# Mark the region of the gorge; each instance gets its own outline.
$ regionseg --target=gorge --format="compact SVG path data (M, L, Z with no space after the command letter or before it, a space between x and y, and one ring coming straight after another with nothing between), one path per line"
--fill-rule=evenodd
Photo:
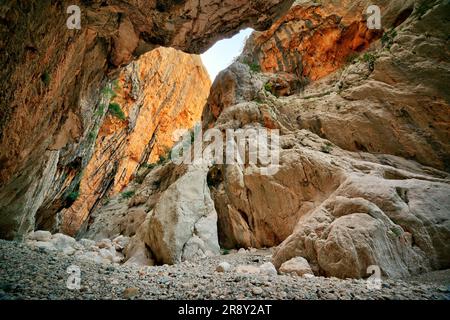
M303 1L284 0L76 1L7 1L0 5L1 90L0 113L0 239L2 298L63 298L226 299L255 298L306 299L449 299L450 277L450 102L449 2L413 0ZM261 163L176 163L171 159L180 129L186 129L195 146L197 122L202 130L265 130L279 133L279 162L274 174L262 174ZM255 29L239 56L211 82L199 55L219 40L233 35L248 27ZM49 297L48 287L34 288L31 272L19 262L32 257L42 275L59 279L55 296ZM62 275L70 264L80 265L86 276L82 291L67 291ZM81 10L81 30L67 30L65 7L76 4ZM368 28L366 8L375 4L381 9L382 30ZM371 266L377 267L386 287L374 292L365 286ZM10 288L19 276L21 269L28 283ZM54 258L58 267L49 271L44 266ZM419 289L402 292L404 285ZM112 274L115 282L101 274Z

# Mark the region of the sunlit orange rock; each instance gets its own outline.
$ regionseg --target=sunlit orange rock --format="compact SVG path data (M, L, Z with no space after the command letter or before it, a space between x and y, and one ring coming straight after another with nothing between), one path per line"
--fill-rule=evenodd
M80 185L79 196L71 207L62 211L63 220L62 227L63 231L69 234L74 234L86 219L101 197L121 192L135 175L140 165L157 161L160 156L165 156L173 145L172 134L177 129L189 129L199 120L210 89L210 80L199 56L186 54L171 48L159 48L144 55L137 61L130 65L121 73L115 89L117 95L112 102L120 106L127 119L122 120L108 112L99 130L93 156L83 173Z
M317 80L335 71L347 62L349 56L367 49L372 41L381 37L382 31L368 29L362 10L351 12L341 10L328 6L311 5L309 6L294 6L283 18L279 20L267 31L254 33L246 48L246 55L251 57L253 63L258 63L263 72L286 72L305 77L311 80Z

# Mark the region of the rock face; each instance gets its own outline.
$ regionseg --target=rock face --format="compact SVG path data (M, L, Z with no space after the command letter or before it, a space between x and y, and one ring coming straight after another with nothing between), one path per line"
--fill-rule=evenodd
M307 58L313 48L324 48L325 53L345 40L361 42L343 56L335 55L335 65L308 65L308 59L300 59L304 71L300 74L293 73L299 67L288 68L289 63L277 64L273 69L268 61L278 61L280 56L275 52L273 58L268 49L279 31L298 24L306 26L300 15L314 17L333 30L337 26L326 12L331 7L302 4L292 9L287 23L281 23L264 38L255 35L241 57L215 80L203 117L203 128L214 127L218 129L260 128L279 129L281 153L278 171L272 175L263 175L252 166L214 165L209 171L197 170L194 182L208 180L209 193L196 186L181 199L179 190L189 169L178 175L183 166L173 168L165 183L150 192L144 185L139 193L145 197L137 203L149 200L153 211L148 217L154 221L144 228L152 238L146 243L161 261L176 262L182 260L183 252L177 242L199 245L192 226L200 214L191 208L206 208L204 194L213 199L218 217L218 236L221 246L228 248L278 246L273 259L275 267L279 268L291 259L301 257L308 261L312 272L318 275L361 278L367 276L367 267L378 264L384 276L399 277L450 266L449 246L450 228L450 184L447 164L448 148L446 130L448 122L448 94L438 80L447 77L437 70L448 70L448 57L444 48L446 40L442 28L445 23L446 3L424 7L422 2L404 4L394 1L384 7L385 29L394 28L379 39L363 28L362 19L349 18L349 10L337 17L347 28L328 38L327 46L308 39L326 31L320 29L302 34L307 46L299 48L290 43L277 48L289 58L293 50ZM188 231L176 233L176 218L187 219ZM172 164L151 172L143 181L151 182ZM367 50L344 65L344 57L359 48ZM420 70L427 80L415 78L415 73ZM420 34L429 28L431 37L423 38ZM398 64L397 57L404 57L409 64ZM303 82L306 76L317 80L309 84ZM265 49L260 51L251 49L253 44ZM180 215L187 203L187 216ZM264 74L254 67L256 60ZM249 53L255 60L245 61ZM345 30L353 30L348 38ZM190 199L197 199L195 206Z
M54 207L60 207L66 205L60 201L45 202L45 198L57 199L56 195L61 192L67 195L73 192L81 178L78 173L89 163L95 141L89 138L91 132L96 129L102 116L97 114L102 103L109 104L101 99L101 89L118 74L118 68L131 62L134 58L159 46L172 47L192 53L201 53L222 37L231 36L243 27L268 28L276 17L284 13L294 1L290 0L251 1L237 0L224 1L214 0L203 1L201 5L192 0L175 1L74 1L29 1L21 3L8 0L1 3L0 47L3 53L0 61L2 82L0 89L3 94L0 99L0 237L9 239L18 238L35 226L35 213L43 206L43 210L55 211ZM81 9L81 30L66 29L67 8L76 3ZM56 215L43 213L41 224L55 225Z
M261 101L259 94L261 88L265 88L278 96L291 96L303 88L303 100L293 96L288 103L276 103L282 125L287 128L301 128L309 130L347 150L390 154L413 160L449 172L448 125L449 121L448 102L450 98L442 83L448 81L448 53L445 47L445 14L432 6L412 1L406 3L391 1L382 8L385 33L368 51L356 56L358 52L368 47L368 42L377 39L378 35L367 32L355 33L345 41L342 32L356 21L361 25L365 1L361 1L355 6L350 6L334 7L326 2L324 6L300 5L291 9L288 15L266 32L254 34L250 39L242 57L216 80L202 117L206 128L213 126L223 109L248 101ZM319 83L315 82L305 87L305 78L318 79L346 64L343 72L336 73ZM261 115L267 127L274 127L265 110ZM317 23L331 16L341 22L335 24ZM340 36L322 39L325 29ZM305 25L310 16L315 17L312 29L307 29ZM261 75L248 69L268 71L277 73ZM346 43L345 50L339 50L342 40ZM365 45L357 46L347 42L351 40ZM321 63L322 56L332 64ZM427 78L426 83L420 78L419 74ZM428 39L423 33L429 29ZM406 65L399 61L410 61ZM437 63L430 63L431 58ZM298 29L298 33L291 32Z
M193 126L199 119L210 89L210 82L207 72L204 68L199 56L186 54L171 48L160 48L143 55L124 69L112 89L114 96L109 106L116 105L124 114L123 118L109 110L100 127L93 130L91 134L96 142L93 155L83 172L76 201L69 208L61 210L63 232L74 235L87 219L94 206L103 198L120 192L136 174L140 166L156 162L160 156L165 156L173 144L172 135L175 130ZM109 108L103 104L102 109Z
M297 75L299 80L303 77L313 80L319 79L338 69L345 64L348 56L363 51L369 47L370 43L382 36L380 30L370 30L361 14L363 11L353 10L342 15L338 14L334 6L323 6L315 3L315 5L295 6L281 19L280 19L267 31L254 33L244 49L243 60L251 64L257 64L263 72L279 73L283 72Z
M303 257L308 260L314 273L328 276L361 278L367 276L367 266L378 265L386 277L401 277L434 269L448 268L450 264L449 248L445 239L450 238L450 188L447 163L449 154L448 133L449 93L438 83L448 75L449 59L445 49L445 3L427 6L420 2L403 6L393 0L385 10L385 28L395 27L363 53L338 71L308 85L300 92L276 96L272 86L267 86L278 74L260 74L253 64L257 63L265 71L286 73L297 69L289 60L279 63L279 51L286 50L282 56L291 59L296 51L303 69L319 78L332 69L308 65L308 48L293 46L282 41L275 50L272 44L277 42L276 32L268 39L256 33L241 58L215 81L203 118L205 127L228 128L264 127L281 129L281 158L279 171L274 176L262 176L248 168L227 165L218 167L220 174L211 190L218 214L220 244L226 247L255 247L279 245L273 259L277 268L292 258ZM328 7L293 8L290 13L324 12ZM214 95L215 91L229 93L222 104L216 103L223 94ZM249 64L243 60L248 51L254 59ZM247 77L255 79L256 85L247 85ZM422 33L429 28L430 38L423 38ZM318 40L310 43L319 49L321 45ZM398 59L412 62L406 65L400 64ZM418 72L427 78L417 79ZM304 20L289 25L304 24ZM305 37L314 37L314 31Z
M271 92L278 96L284 96L297 92L306 84L312 80L317 80L337 70L347 62L349 58L367 49L371 42L381 37L382 32L378 30L369 30L363 14L365 8L364 4L345 3L337 5L326 2L322 5L312 3L304 5L294 5L284 17L275 22L269 30L262 32L254 32L247 42L243 53L231 67L224 71L215 83L203 116L205 124L211 126L217 118L223 108L245 101L250 101L256 98L255 93L268 82ZM246 64L254 71L276 74L276 76L268 76L262 84L260 78L255 83L255 76L248 72L242 64Z
M95 208L81 231L82 236L98 240L122 235L132 237L124 250L125 262L150 265L196 260L219 253L219 244L226 249L275 247L272 264L278 271L339 277L365 278L369 266L379 266L384 277L399 277L450 267L450 194L449 95L446 85L449 81L450 61L447 46L449 2L385 1L381 3L384 34L367 30L364 13L369 1L341 1L337 7L334 1L324 1L319 5L301 0L266 32L253 34L242 56L216 79L203 112L203 128L215 128L223 132L228 129L277 129L280 133L280 160L276 171L269 175L262 173L258 165L216 164L177 165L167 159L153 168L137 168L135 158L131 163L134 178L121 194ZM121 23L111 58L115 66L129 59L130 48L140 48L141 40L122 36L129 33L138 17L132 23L126 19ZM177 37L192 29L186 25L158 42L196 49L201 44L195 31L186 39ZM24 202L30 211L39 206L41 187L52 183L42 177L32 188L33 201ZM57 172L61 149L56 149L47 154L50 160L42 170L53 174ZM234 271L247 274L275 273L271 266L260 267L240 265ZM178 13L191 2L176 5L161 2L157 7L160 12ZM73 163L66 175L74 175L73 168L83 167L83 161ZM128 106L126 95L115 100ZM73 133L75 129L71 126L64 132ZM206 24L205 20L195 20L201 25ZM240 14L230 11L230 18ZM248 18L254 17L249 9Z
M294 232L279 248L275 255L274 261L277 266L294 256L302 256L307 258L316 273L343 278L349 277L358 278L366 276L368 265L378 265L387 277L400 277L423 272L432 269L448 268L450 260L447 242L449 238L449 214L450 206L448 202L449 190L448 182L426 181L412 178L401 180L387 180L377 177L368 177L354 176L345 181L336 192L319 207L306 216L301 218Z
M166 190L159 200L150 219L147 232L147 243L158 262L170 264L202 257L206 255L218 255L220 250L217 237L217 214L214 208L214 203L210 197L205 175L203 169L192 169L181 177Z

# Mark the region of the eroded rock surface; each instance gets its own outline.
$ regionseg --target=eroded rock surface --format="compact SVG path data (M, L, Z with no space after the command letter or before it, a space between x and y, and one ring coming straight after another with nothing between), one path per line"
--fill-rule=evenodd
M103 104L100 109L106 115L101 124L90 133L90 138L95 141L93 156L83 171L79 185L78 196L75 202L58 214L62 216L61 231L74 235L88 219L90 213L101 200L121 192L136 175L139 168L157 162L160 157L166 157L174 142L172 136L177 129L192 127L199 119L210 89L210 80L199 56L186 54L171 48L159 48L143 55L124 69L110 90L113 98L109 106L115 105L123 114L123 119L109 110L108 105ZM47 216L55 212L45 212ZM54 198L47 201L54 202Z
M363 38L361 50L367 50L343 64L343 57L336 56L336 67L308 66L307 59L299 61L320 79L297 89L291 80L295 75L283 65L273 69L262 65L271 50L267 50L250 64L243 59L252 49L248 47L243 56L217 78L203 114L203 128L227 129L266 128L280 130L281 156L278 171L272 175L263 175L253 166L215 165L207 172L202 171L197 174L206 177L218 216L218 236L221 246L228 248L278 246L272 261L278 269L285 262L298 257L305 257L315 275L362 278L366 276L369 265L378 265L386 277L402 277L432 270L449 268L450 262L448 242L450 234L450 187L447 163L448 153L448 94L439 81L446 77L449 59L444 49L445 2L423 7L423 2L412 2L402 5L394 1L385 7L385 28L395 28L386 32L380 40L375 37ZM308 15L309 9L316 13L327 12L328 7L302 3L290 11ZM290 44L282 47L288 57L294 49L308 57L309 51ZM350 20L346 11L341 13L342 23L361 25L361 20ZM339 36L329 38L337 45L343 38ZM362 32L354 32L350 38L358 39ZM429 38L423 37L422 32L430 28ZM174 190L164 187L165 197ZM261 72L251 64L260 62ZM427 80L416 78L418 70ZM338 68L341 63L341 68L328 76L323 75ZM316 40L309 44L320 47ZM411 63L401 64L399 58ZM305 74L296 77L301 82ZM270 38L263 43L272 43Z
M128 64L139 55L161 46L171 47L193 53L203 52L217 40L237 33L241 28L250 27L266 29L292 5L292 0L249 1L245 0L217 0L203 1L200 6L198 1L186 0L176 2L155 0L147 1L40 1L17 2L8 0L1 3L0 8L1 23L0 28L1 65L0 136L0 234L3 239L19 238L34 228L36 211L44 204L44 210L55 211L54 207L67 205L59 201L45 202L46 197L53 198L61 189L68 194L73 192L80 179L79 171L87 166L90 160L94 143L88 136L99 124L99 118L96 114L101 103L101 89L119 73L118 68ZM71 5L78 5L81 10L81 30L70 30L66 27L67 9ZM54 224L57 215L50 214L41 225Z
M398 278L450 267L450 241L449 112L448 78L450 66L447 45L449 3L439 2L411 1L381 1L384 33L368 31L363 14L369 1L343 1L339 7L327 1L322 4L300 1L268 31L254 34L248 43L243 55L216 79L203 114L203 128L230 129L277 129L280 133L280 162L274 175L262 174L257 165L210 164L193 166L165 161L154 168L138 168L132 182L118 195L94 209L81 234L92 239L115 238L120 235L132 237L124 250L125 263L148 265L202 260L219 253L219 245L226 249L241 248L238 255L246 255L246 248L277 247L271 259L278 271L295 272L293 267L283 269L283 265L306 260L315 276L347 278L365 278L369 266L379 266L384 277ZM127 34L131 28L129 21L120 25L113 64L120 64L128 59L127 48L134 46L132 37L126 44L121 34ZM238 274L261 274L262 268L243 264L236 267ZM183 41L169 36L174 46L184 46ZM55 162L49 161L45 170L55 172ZM164 8L171 8L178 13L181 7L164 4ZM198 47L194 32L190 48ZM252 291L256 296L263 293L259 287ZM32 187L38 191L45 179ZM28 207L35 208L38 203L26 202ZM74 133L74 126L69 126L65 132ZM59 155L51 153L46 156L58 159Z

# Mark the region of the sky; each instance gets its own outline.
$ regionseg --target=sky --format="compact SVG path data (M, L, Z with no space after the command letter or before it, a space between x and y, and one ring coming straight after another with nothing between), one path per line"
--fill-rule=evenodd
M212 82L213 82L218 73L228 67L232 63L234 58L240 55L244 47L245 42L250 34L254 31L252 30L254 29L248 28L240 31L240 33L229 39L225 39L218 42L201 56L203 63L208 71Z

